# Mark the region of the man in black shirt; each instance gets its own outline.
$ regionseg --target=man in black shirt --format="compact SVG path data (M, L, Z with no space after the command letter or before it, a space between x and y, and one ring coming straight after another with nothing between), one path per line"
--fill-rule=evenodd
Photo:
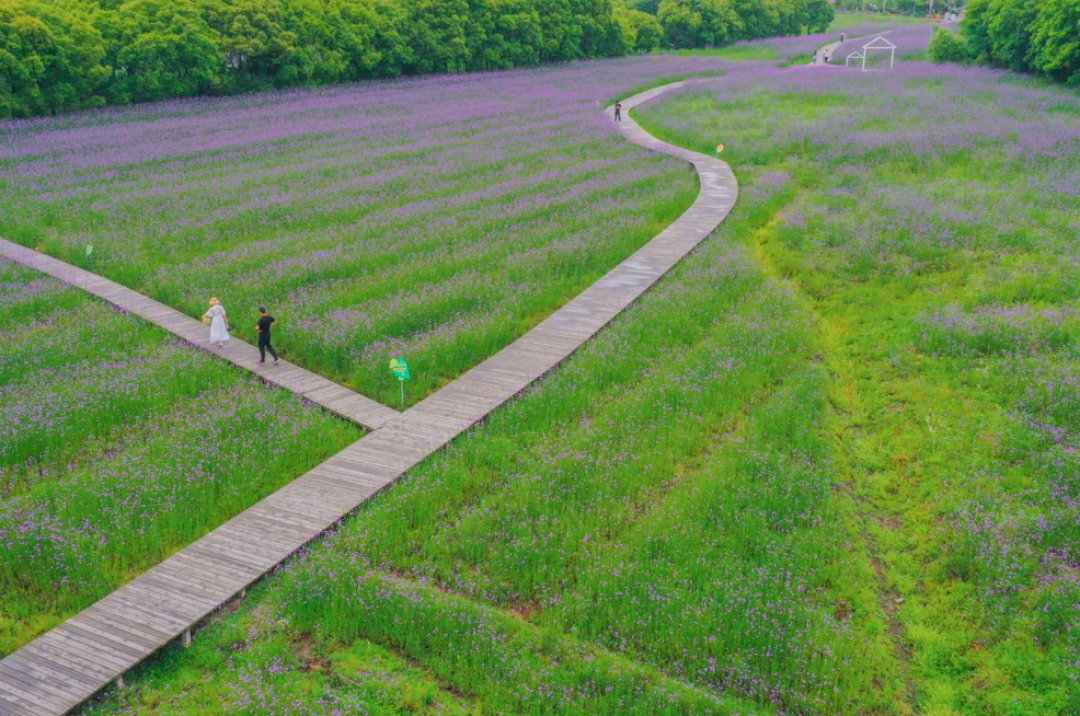
M274 359L274 365L278 364L278 357L274 349L271 344L271 329L276 323L276 319L269 315L263 306L258 307L259 318L256 325L256 330L258 334L258 346L261 358L259 362L264 364L267 350Z

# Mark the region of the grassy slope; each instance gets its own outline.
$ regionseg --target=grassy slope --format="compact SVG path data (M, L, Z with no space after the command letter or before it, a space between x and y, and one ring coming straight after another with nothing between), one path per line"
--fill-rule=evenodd
M935 354L934 337L915 340L931 296L960 279L975 286L968 301L1070 298L1070 279L1062 276L1050 293L1032 285L1029 270L1001 286L986 278L1045 263L1037 255L950 257L961 269L875 277L872 256L852 254L857 264L823 262L789 223L796 209L820 201L828 147L787 146L770 136L770 122L820 119L821 95L755 99L728 107L712 99L674 101L652 127L663 134L666 119L741 114L747 136L733 143L744 192L738 211L719 236L732 241L751 284L789 297L755 313L746 293L730 295L752 312L744 314L709 300L732 279L702 283L700 273L731 260L714 250L696 256L660 291L549 382L367 509L342 532L258 591L242 615L226 617L187 654L174 649L152 664L139 688L107 700L100 708L170 712L190 699L219 706L241 685L258 687L263 704L321 713L353 699L375 712L484 710L621 713L634 703L653 713L753 712L756 707L717 703L698 688L719 688L756 697L750 678L780 686L782 703L809 713L905 713L916 705L929 713L1037 712L1069 708L1056 651L1045 649L1047 626L1010 636L1006 625L991 633L980 617L978 566L940 532L942 493L959 502L966 494L973 445L1016 439L1003 453L1017 461L1016 480L1032 483L1031 457L1048 448L997 411L1014 387L999 374L985 386L971 383L972 368L991 372L995 366ZM740 343L721 326L752 327L753 340L788 333L769 319L789 314L813 325L816 338L797 330L776 375L737 374L731 384L709 371ZM745 595L749 611L697 605L704 593L725 594L778 565L767 558L781 545L784 557L795 555L794 585L759 582ZM678 122L670 137L693 146L711 147L716 134ZM809 626L841 659L823 662L796 637ZM902 187L912 166L898 159L887 175ZM706 300L689 305L672 297L676 284ZM627 703L623 671L642 689ZM692 393L717 380L725 397ZM669 402L693 421L654 412ZM965 423L972 408L990 416L981 424ZM992 470L1002 456L991 449L980 456ZM809 458L804 472L773 469ZM635 462L624 474L610 468L628 457ZM772 622L778 612L798 615L790 624ZM888 128L888 118L873 117L873 129ZM427 695L419 703L400 699L418 691ZM838 230L816 223L813 236ZM370 695L389 680L393 693ZM828 100L850 101L839 88ZM349 663L343 680L333 664Z
M679 215L693 199L697 181L683 165L628 144L607 132L593 99L652 78L691 74L716 66L694 58L633 58L596 69L588 63L535 70L275 93L230 100L188 100L0 126L0 197L0 235L82 265L92 243L94 270L196 316L218 295L233 315L246 315L265 302L280 321L276 338L284 355L384 403L397 403L399 386L387 369L388 358L407 356L414 370L405 398L412 404L507 344L599 277Z
M684 95L639 113L652 132L706 152L722 131L741 179L762 168L792 174L798 187L785 214L754 237L757 257L771 274L790 280L820 321L829 373L834 452L842 479L857 503L866 538L873 548L881 607L896 631L896 647L907 672L906 707L929 713L1068 713L1078 707L1071 658L1078 646L1075 620L1065 606L1075 596L1067 560L1076 541L1075 510L1063 495L1076 494L1077 461L1066 447L1076 434L1076 398L1059 382L1076 376L1076 258L1065 237L1077 204L1054 189L1070 175L1067 127L1080 115L1073 96L1000 76L948 76L939 79L889 80L879 92L853 75L800 92L732 91ZM1048 138L1041 160L1004 148L976 117L983 112L1010 117ZM934 118L939 143L950 142L950 124L961 126L973 145L957 151L932 147L912 153L911 117L925 123L941 105L954 116ZM827 96L829 106L864 112L837 132L826 129L820 103ZM883 138L869 156L844 145L856 132ZM996 209L988 214L971 213L988 204ZM799 125L797 140L784 129Z
M917 25L927 23L926 18L913 17L902 15L892 14L853 12L837 12L835 17L828 29L832 31L845 30L852 27L856 27L880 24L889 25Z
M807 712L858 713L869 704L882 710L898 700L902 684L871 589L872 573L849 496L837 490L828 466L824 377L805 309L785 285L756 267L745 243L731 243L766 226L784 204L785 190L779 186L745 194L738 210L720 234L553 376L451 449L430 460L255 594L251 608L288 623L293 642L278 642L279 658L295 666L296 642L309 642L329 659L353 649L389 648L418 665L448 693L460 694L492 713L768 713L781 704ZM138 688L105 700L103 712L169 702L187 691L202 702L226 691L233 676L205 666L231 653L239 663L253 657L211 638L197 640L190 657L173 650L151 665ZM286 678L308 684L303 709L318 712L324 675L305 675L297 665ZM227 617L219 628L240 631L239 617ZM292 698L293 688L273 692Z

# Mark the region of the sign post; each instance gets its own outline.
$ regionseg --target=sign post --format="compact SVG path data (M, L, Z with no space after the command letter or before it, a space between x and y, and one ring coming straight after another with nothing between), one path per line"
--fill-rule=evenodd
M398 378L401 389L401 402L404 406L404 382L411 378L411 372L407 361L404 358L390 359L390 368L394 376Z

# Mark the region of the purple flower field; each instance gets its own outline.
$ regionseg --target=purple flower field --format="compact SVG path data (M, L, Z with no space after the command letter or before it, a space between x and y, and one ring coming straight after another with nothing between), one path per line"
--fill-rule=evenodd
M861 47L880 35L896 46L895 55L897 61L924 55L929 45L934 29L931 24L926 24L887 29L880 33L863 31L860 27L848 32L847 39L834 50L831 63L835 65L844 65L847 56L861 51ZM867 66L887 67L888 53L872 52L868 57ZM851 65L861 65L861 60L852 57Z
M634 147L613 133L599 110L611 97L657 79L718 69L717 60L658 56L526 71L389 82L227 99L189 100L0 125L0 234L79 264L87 244L94 245L95 270L197 316L210 296L218 296L232 312L246 312L265 302L279 320L278 338L287 356L387 403L396 399L397 384L385 369L388 357L407 356L413 367L410 402L496 351L625 257L690 204L697 181L685 166Z
M1080 487L1078 390L1080 381L1077 242L1080 231L1080 101L1074 93L1001 71L899 60L894 72L863 73L853 69L753 67L686 90L638 111L648 127L668 139L704 150L722 140L747 195L784 172L793 183L769 230L754 238L768 266L793 283L820 319L835 388L837 453L860 510L867 515L870 550L878 559L881 611L896 633L910 679L909 696L930 712L1052 714L1075 711L1080 665L1080 615L1076 574L1080 571ZM902 51L915 28L889 33Z
M739 63L706 56L647 57L514 72L172 103L9 125L0 134L2 232L75 261L92 241L101 271L196 314L211 293L235 307L267 301L279 316L290 356L387 401L386 357L405 354L421 373L413 400L506 343L639 245L687 204L695 183L684 167L625 146L597 112L609 98L661 79L723 70L634 112L651 133L706 153L720 142L741 183L739 204L715 235L567 362L300 553L198 635L190 650L170 649L143 667L133 688L108 694L89 713L758 714L817 716L937 714L1039 716L1080 710L1080 401L1079 236L1080 97L1008 72L909 61L930 41L928 25L890 31L899 51L894 72L770 65L805 57L838 34L756 42ZM14 486L8 542L13 555L42 561L40 590L94 573L79 560L97 541L135 551L150 524L194 532L174 507L258 489L218 470L224 464L251 472L240 437L259 431L282 462L296 457L322 416L232 377L202 391L203 356L155 336L110 352L135 323L28 273L15 277L27 299L0 305L19 327L0 348L0 376L19 374L4 350L25 358L42 380L0 385L13 398L1 425L19 461L0 476ZM94 368L52 333L79 312L105 327ZM86 528L66 553L72 513L21 496L52 480L60 504L90 505L112 531ZM99 427L114 412L137 411L131 443ZM40 339L29 333L35 306L56 303L76 314L45 319ZM164 381L179 397L160 406L140 399L146 380ZM65 440L104 448L86 465ZM37 339L62 360L31 357ZM221 452L175 449L212 442Z
M53 279L0 260L0 430L0 646L0 656L116 588L133 576L299 474L360 435L356 430L285 394L269 390L231 368L169 337L147 323L117 311Z

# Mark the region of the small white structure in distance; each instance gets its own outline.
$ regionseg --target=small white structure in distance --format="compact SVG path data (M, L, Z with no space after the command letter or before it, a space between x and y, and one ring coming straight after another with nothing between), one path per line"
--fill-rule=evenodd
M889 53L889 60L888 69L893 69L895 58L896 45L888 40L882 35L879 35L869 42L862 46L860 50L850 54L845 57L845 66L849 66L853 60L857 61L861 61L861 69L864 71L875 69L873 67L867 68L867 62L868 56L872 53Z

